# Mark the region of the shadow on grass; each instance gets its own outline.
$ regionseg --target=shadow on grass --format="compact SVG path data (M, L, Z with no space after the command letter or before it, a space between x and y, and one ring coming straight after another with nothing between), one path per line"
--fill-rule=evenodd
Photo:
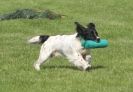
M57 65L59 66L53 65L49 66L44 66L41 68L46 69L55 69L59 68L64 69L70 69L77 70L77 68L73 66L59 65L61 66Z
M50 66L44 66L41 68L46 69L55 69L59 68L64 69L70 69L79 71L79 69L77 67L73 66L68 66L64 65L56 66L52 65ZM106 68L105 67L101 65L96 65L98 66L93 66L85 71L90 71L100 69Z
M106 68L107 67L100 65L96 65L98 66L93 66L89 69L86 70L89 71L100 69Z

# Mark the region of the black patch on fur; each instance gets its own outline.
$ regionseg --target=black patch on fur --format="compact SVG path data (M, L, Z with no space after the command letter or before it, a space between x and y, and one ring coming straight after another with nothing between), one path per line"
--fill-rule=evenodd
M98 34L96 30L95 25L94 23L93 23L89 23L87 26L87 30L89 35L87 39L94 40L100 41L99 40L98 38L97 40Z
M47 35L40 35L39 39L41 44L42 43L43 43L51 36Z
M77 37L83 36L83 32L87 29L86 28L77 22L75 22L76 26L76 30L78 34L77 33Z

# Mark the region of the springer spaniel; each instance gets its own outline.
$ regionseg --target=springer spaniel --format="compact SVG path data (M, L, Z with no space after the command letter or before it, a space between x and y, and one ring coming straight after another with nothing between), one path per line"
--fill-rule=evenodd
M77 22L75 22L76 26L76 33L75 33L71 35L58 35L54 36L44 35L36 36L27 41L30 43L41 43L42 45L40 50L40 54L38 60L35 62L34 67L35 69L39 71L40 69L40 65L46 62L47 59L57 53L59 53L65 56L69 61L71 63L75 66L82 70L85 70L91 67L91 58L90 51L89 49L85 49L81 44L81 40L92 40L99 41L100 39L97 32L95 28L95 24L93 23L89 23L86 28Z

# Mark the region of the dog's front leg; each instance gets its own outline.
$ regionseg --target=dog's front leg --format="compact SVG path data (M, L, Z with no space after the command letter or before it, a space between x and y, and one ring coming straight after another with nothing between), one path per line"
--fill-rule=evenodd
M87 62L86 62L80 53L76 51L72 51L71 53L67 53L65 54L71 63L75 65L77 67L82 70L85 70L91 67L91 65Z
M81 52L82 56L87 63L90 64L91 64L92 58L91 59L90 49L83 49Z
M86 62L88 62L88 64L91 64L92 58L90 54L86 55L82 55Z

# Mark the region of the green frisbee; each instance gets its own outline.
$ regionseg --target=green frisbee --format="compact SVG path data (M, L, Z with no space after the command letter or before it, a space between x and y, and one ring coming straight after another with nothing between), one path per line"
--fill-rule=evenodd
M85 48L93 48L91 49L98 48L103 48L108 46L108 41L105 39L101 39L99 42L90 40L85 40L81 41L82 46Z

